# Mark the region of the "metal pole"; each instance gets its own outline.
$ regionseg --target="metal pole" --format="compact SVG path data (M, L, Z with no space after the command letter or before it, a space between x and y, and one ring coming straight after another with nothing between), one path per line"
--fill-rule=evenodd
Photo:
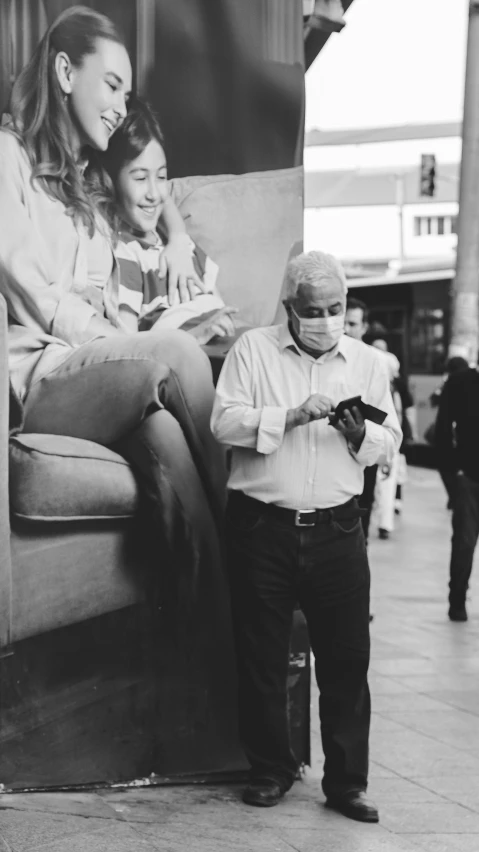
M473 364L477 363L478 337L479 246L479 0L470 0L466 68L464 102L463 137L459 203L457 259L456 275L451 290L452 306L451 341L448 355L462 354Z
M403 214L404 202L404 175L401 173L396 173L395 177L396 183L396 204L398 213L399 229L399 259L402 267L404 260L404 218Z

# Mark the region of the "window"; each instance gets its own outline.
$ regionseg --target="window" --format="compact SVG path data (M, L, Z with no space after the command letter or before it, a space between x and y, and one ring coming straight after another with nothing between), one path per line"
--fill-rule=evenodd
M415 216L413 225L414 237L431 236L444 236L457 233L457 216L447 215L442 215L438 216Z

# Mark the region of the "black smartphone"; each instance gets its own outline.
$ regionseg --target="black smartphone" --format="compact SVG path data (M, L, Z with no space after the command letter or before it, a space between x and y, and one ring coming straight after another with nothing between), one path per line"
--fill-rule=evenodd
M364 419L368 419L373 422L381 426L387 416L387 413L375 407L364 402L360 395L340 401L337 405L333 416L330 421L331 425L335 426L337 423L343 416L345 410L352 410L353 407L357 407L360 411Z

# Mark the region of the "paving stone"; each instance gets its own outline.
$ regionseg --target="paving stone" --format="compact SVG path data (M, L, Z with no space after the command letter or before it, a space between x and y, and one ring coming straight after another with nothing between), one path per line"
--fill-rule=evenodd
M240 799L242 786L227 786L205 787L199 786L188 786L162 787L121 791L102 791L102 798L125 820L132 823L152 823L162 825L179 820L186 820L200 825L226 821L231 826L243 827L245 807Z
M388 718L399 723L404 726L424 734L439 741L456 747L463 750L469 751L472 743L479 743L479 717L457 710L450 709L438 711L422 711L407 713L389 713Z
M440 804L445 800L440 791L422 784L418 779L414 781L396 776L392 778L371 778L368 787L368 794L375 803L383 809L387 809L390 803L410 803L433 802Z
M270 830L268 826L257 826L253 832L245 823L242 829L231 829L228 825L220 826L213 824L196 827L189 823L179 823L175 826L156 826L152 824L142 824L137 830L144 841L153 844L153 848L170 852L183 852L189 848L194 852L284 852L291 852L293 846Z
M374 697L386 695L395 695L399 694L403 695L412 693L399 681L395 680L389 676L380 675L371 670L368 678L371 692Z
M469 674L464 672L452 672L448 673L443 671L432 674L411 674L403 676L396 674L395 678L403 683L403 685L412 691L426 694L433 693L440 691L448 691L469 692L477 694L477 684L476 679Z
M373 759L402 776L412 778L422 775L479 775L479 758L468 753L411 730L405 729L392 737L385 733L378 732L371 740L371 755Z
M384 715L397 712L424 711L445 709L449 709L450 705L436 696L420 694L410 690L401 694L387 695L372 695L372 705L373 713L378 712Z
M390 716L385 716L373 712L371 722L371 736L373 739L376 733L386 733L392 736L404 729L405 726L401 723L400 719L395 718L401 714L390 714Z
M442 803L435 803L423 802L415 804L407 803L391 803L382 810L382 825L392 832L399 834L416 834L477 833L478 848L479 850L479 815L460 805L443 801Z
M388 718L391 713L410 713L417 710L418 712L430 710L433 712L436 710L451 710L451 705L441 699L410 690L399 695L373 695L372 702L373 715L377 713Z
M379 825L373 826L364 825L355 823L350 831L329 831L319 832L309 829L301 829L293 831L283 829L282 838L287 841L295 852L418 852L418 848L407 839L399 836L393 836Z
M133 828L123 823L113 822L98 831L82 833L50 843L42 845L33 845L28 848L28 852L169 852L169 846L160 839L157 844L151 839L142 837Z
M33 811L38 811L46 813L60 813L109 819L116 819L119 815L95 793L72 793L62 792L60 793L44 793L8 794L0 795L0 811L7 809Z
M414 843L417 852L478 852L479 846L478 838L477 834L438 834L436 835L409 835L408 839Z
M11 810L2 810L0 817L0 831L3 838L11 848L12 852L25 852L45 846L52 847L55 842L61 840L66 842L66 839L87 831L92 833L105 827L105 820L89 817L84 817L67 814L58 814Z
M440 661L425 658L415 657L416 658L402 659L393 658L376 660L371 661L371 670L379 675L390 676L397 679L412 675L435 675L440 673L441 665Z
M475 776L429 776L419 777L415 779L416 784L436 793L451 801L461 804L474 811L479 812L479 775Z
M473 689L466 691L451 689L436 689L428 692L428 696L433 700L441 702L447 706L466 711L474 715L479 716L479 689Z

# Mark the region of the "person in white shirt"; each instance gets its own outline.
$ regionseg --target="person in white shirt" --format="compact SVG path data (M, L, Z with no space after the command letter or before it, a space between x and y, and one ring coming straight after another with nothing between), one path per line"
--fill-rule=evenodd
M287 700L288 654L294 607L299 603L307 621L321 696L320 713L323 749L325 756L323 788L329 805L355 820L378 822L378 810L366 799L370 713L370 697L367 679L370 649L369 628L369 566L356 495L362 492L364 466L390 459L400 443L401 432L392 400L388 375L380 352L343 334L347 286L343 270L337 259L317 251L295 257L287 267L286 323L245 332L228 354L218 383L211 421L212 432L219 441L232 447L226 535L238 664L240 735L251 766L251 779L242 797L247 804L274 806L294 782L298 767L290 745ZM364 420L357 408L347 411L334 427L334 411L340 400L356 396L388 413L383 426Z

